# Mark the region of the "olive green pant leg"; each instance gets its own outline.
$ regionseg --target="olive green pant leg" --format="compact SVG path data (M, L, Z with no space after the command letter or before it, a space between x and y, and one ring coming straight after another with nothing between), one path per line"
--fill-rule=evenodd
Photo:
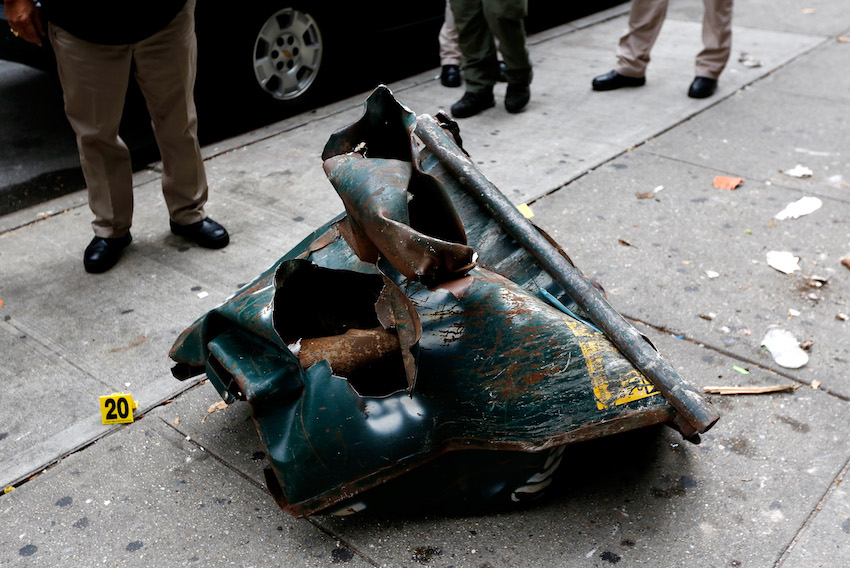
M493 35L485 18L482 0L450 0L451 7L458 33L458 37L463 59L463 71L467 91L478 94L491 92L498 79L498 63L496 55L496 48Z
M527 48L527 38L523 19L527 16L527 0L483 0L484 16L492 33L499 42L499 50L502 54L505 65L505 74L508 84L530 85L532 74L532 67Z

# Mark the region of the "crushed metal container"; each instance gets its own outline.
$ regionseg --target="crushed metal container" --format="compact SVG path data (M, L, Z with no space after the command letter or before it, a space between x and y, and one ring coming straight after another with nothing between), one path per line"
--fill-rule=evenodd
M558 245L523 217L482 175L461 149L457 125L443 117L415 116L382 85L369 96L362 119L332 135L323 152L324 168L347 211L314 232L269 269L182 333L170 353L179 380L205 373L226 402L246 399L271 463L265 478L279 506L296 517L418 507L465 512L511 507L540 497L551 482L568 444L667 422L693 442L718 420L713 410L607 302L597 287L579 272Z

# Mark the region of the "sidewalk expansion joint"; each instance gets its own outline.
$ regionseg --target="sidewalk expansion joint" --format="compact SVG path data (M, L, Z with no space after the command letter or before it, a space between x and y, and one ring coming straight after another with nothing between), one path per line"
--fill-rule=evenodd
M761 363L719 347L711 345L699 340L678 333L662 325L652 324L630 316L623 314L628 320L653 329L661 333L673 335L682 340L697 346L741 362L767 373L773 374L794 382L802 386L812 387L811 383L802 380L790 374L765 366ZM820 385L816 390L845 402L850 402L850 397L830 390Z
M183 431L177 426L161 417L158 417L164 424L182 436L188 442L192 444L201 451L209 455L225 467L238 475L250 484L271 497L271 494L265 484L258 482L244 472L234 466L224 458L203 445ZM318 520L308 517L305 520L330 537L337 541L337 548L342 546L361 557L375 567L380 566L375 561L352 545L341 536L337 534L333 531L323 526Z
M824 507L829 498L850 473L850 461L849 459L842 469L832 481L817 504L798 531L794 535L786 548L772 568L779 568L788 558L803 535L814 521Z

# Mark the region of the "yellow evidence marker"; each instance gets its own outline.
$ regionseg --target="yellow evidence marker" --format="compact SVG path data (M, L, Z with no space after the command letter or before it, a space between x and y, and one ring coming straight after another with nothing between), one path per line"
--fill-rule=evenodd
M137 408L137 404L129 393L112 393L111 395L99 397L103 424L130 423L134 421L133 411Z

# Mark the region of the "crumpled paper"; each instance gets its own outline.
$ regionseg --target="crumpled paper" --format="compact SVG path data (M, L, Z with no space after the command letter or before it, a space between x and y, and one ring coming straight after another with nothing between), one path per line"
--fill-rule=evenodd
M808 362L809 358L808 354L800 347L798 341L789 331L778 328L771 328L767 333L762 341L762 347L766 348L771 354L777 364L783 367L794 369L802 367Z

